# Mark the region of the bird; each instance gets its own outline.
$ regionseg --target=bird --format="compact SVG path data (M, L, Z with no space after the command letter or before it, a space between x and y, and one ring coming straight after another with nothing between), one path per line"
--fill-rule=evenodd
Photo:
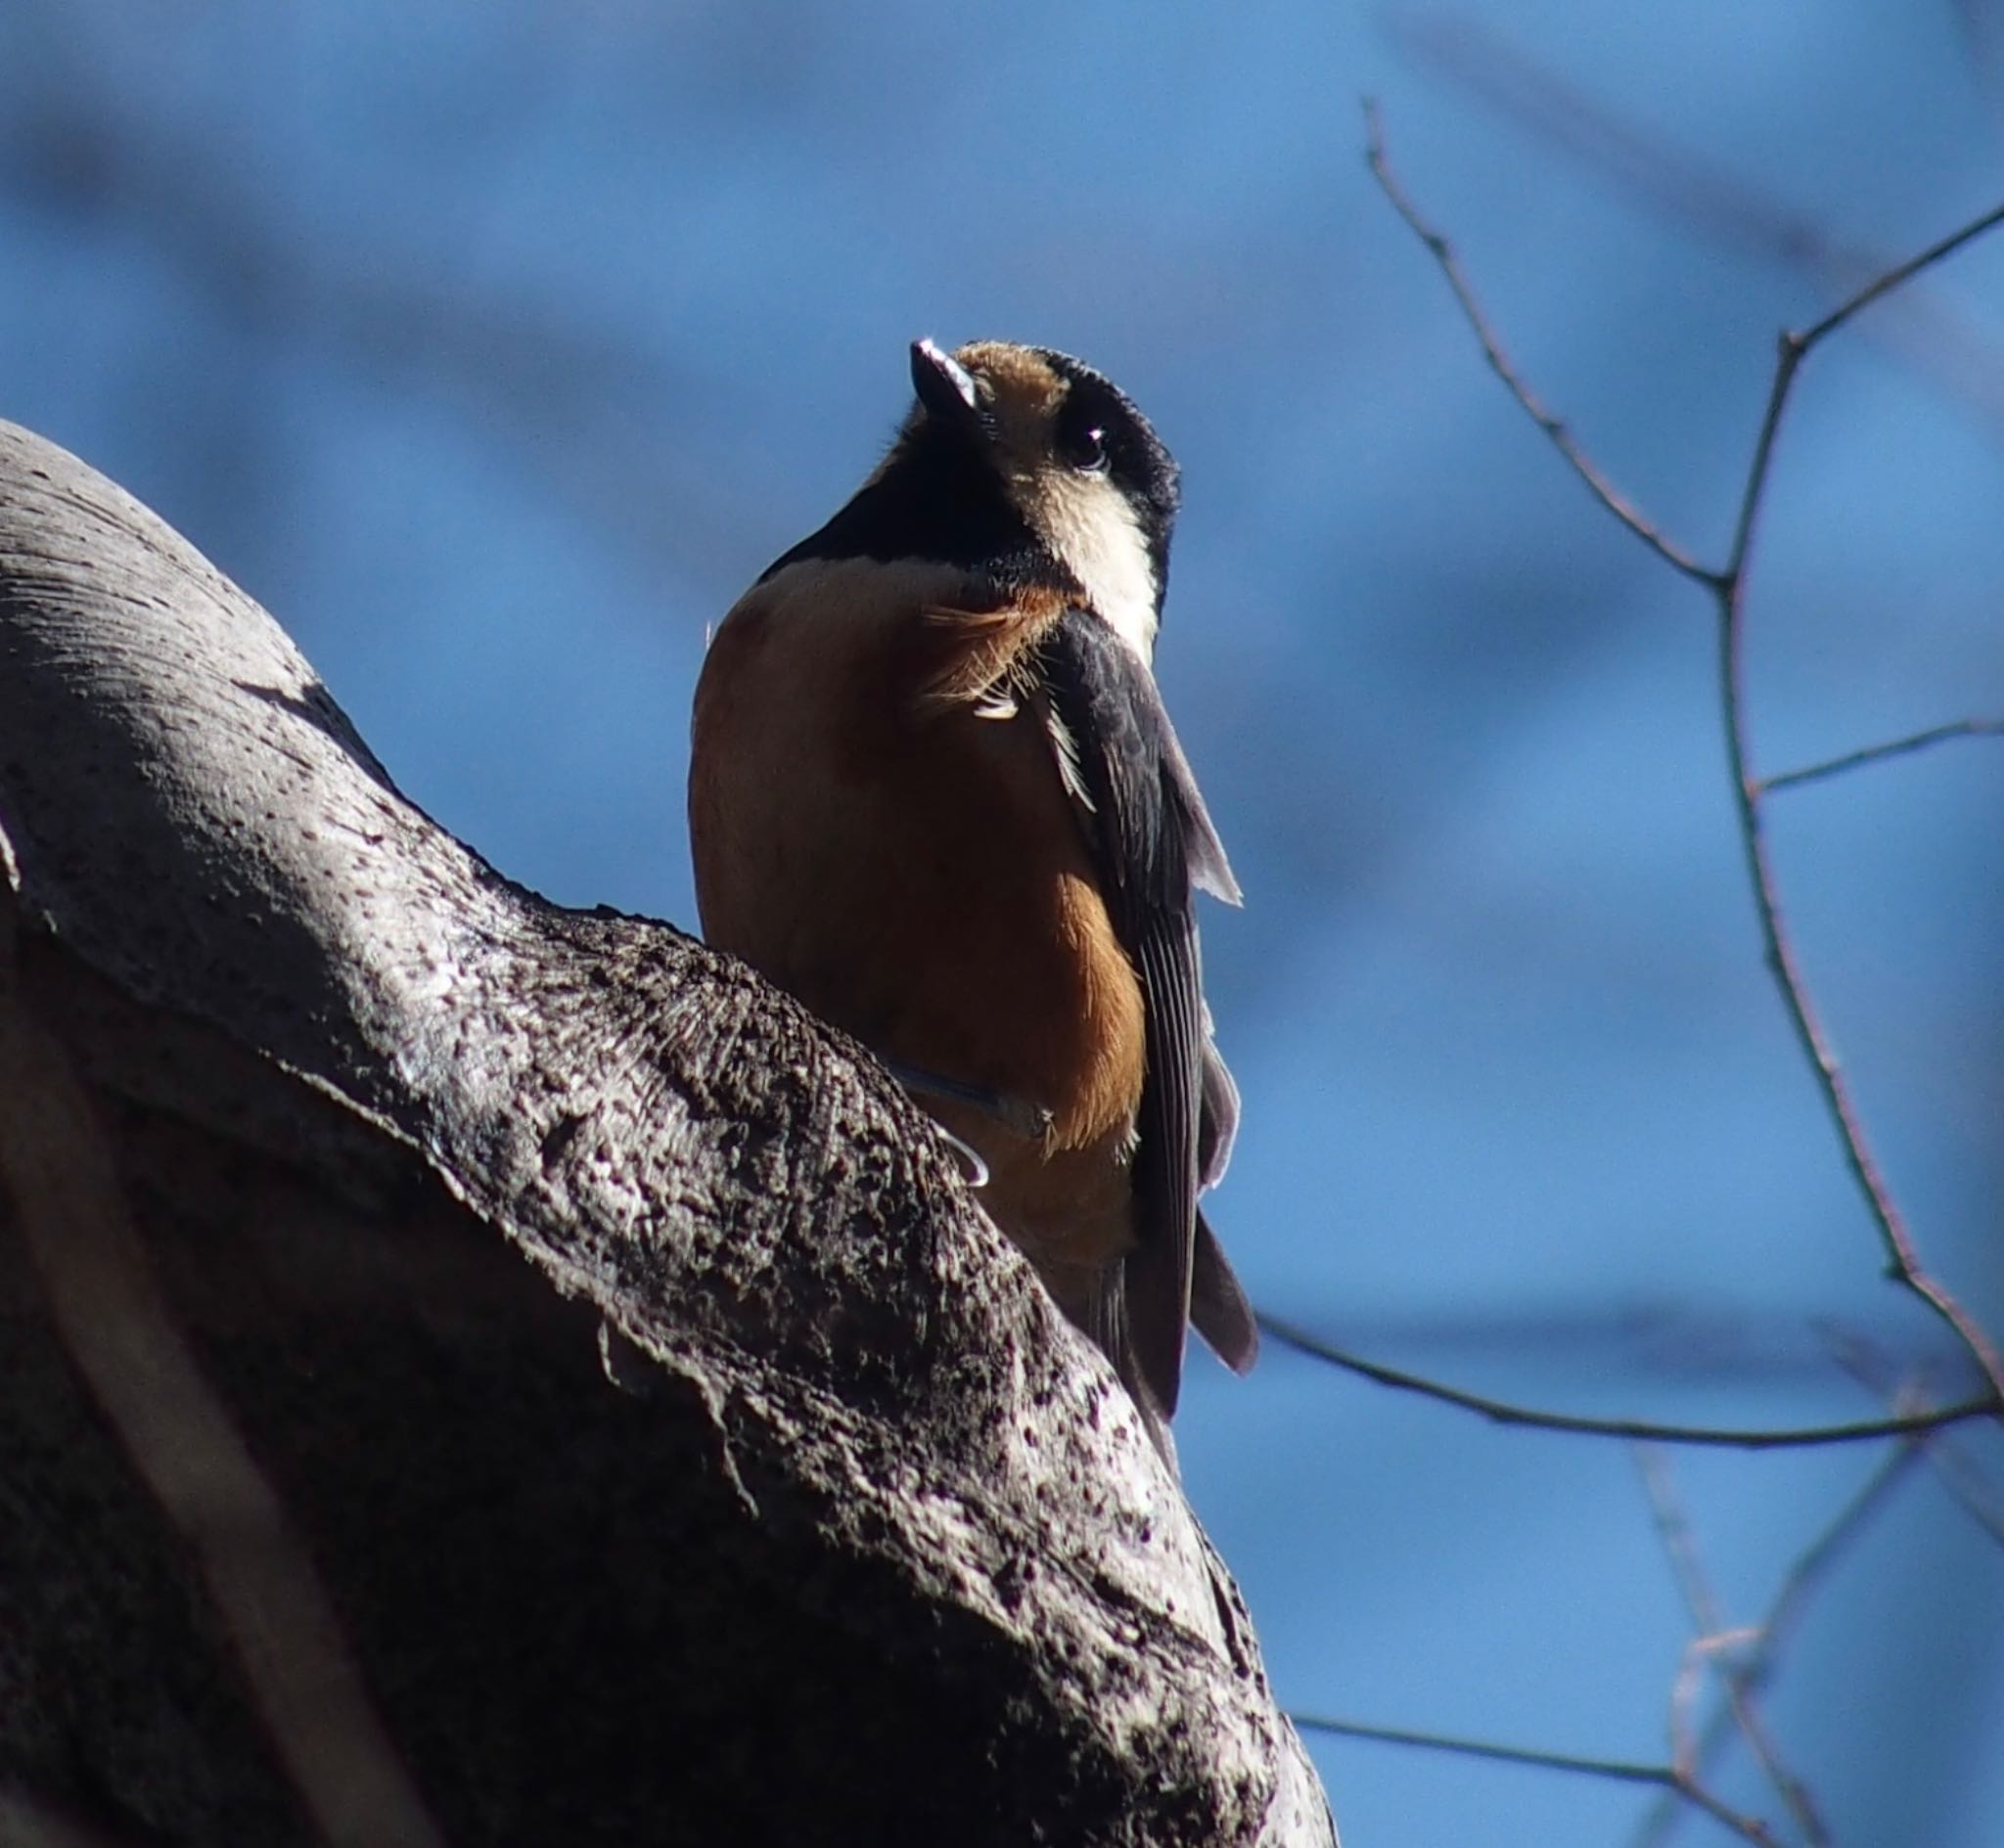
M1169 1466L1189 1325L1235 1373L1249 1371L1259 1349L1254 1315L1198 1200L1224 1174L1241 1108L1203 993L1196 892L1239 905L1241 893L1158 688L1152 665L1180 494L1178 465L1138 407L1103 374L1056 349L981 339L949 352L926 338L909 348L914 399L882 460L827 523L780 555L730 609L709 640L695 695L688 795L696 894L705 940L743 961L872 1051L973 1161L979 1204L1028 1258L1060 1309L1105 1352Z

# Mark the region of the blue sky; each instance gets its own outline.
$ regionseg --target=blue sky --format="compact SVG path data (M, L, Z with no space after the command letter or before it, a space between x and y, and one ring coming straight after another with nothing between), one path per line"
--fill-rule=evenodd
M706 633L748 580L847 495L903 409L907 340L1002 335L1075 350L1128 387L1181 457L1186 488L1160 673L1249 899L1205 921L1212 1004L1247 1099L1243 1143L1212 1214L1259 1301L1371 1356L1543 1405L1751 1425L1871 1416L1878 1402L1845 1364L1964 1384L1938 1329L1882 1281L1873 1234L1761 965L1723 769L1708 606L1593 506L1486 371L1436 272L1366 175L1359 97L1378 95L1398 171L1456 246L1519 361L1624 487L1708 560L1722 557L1782 324L1813 320L1874 260L1905 254L1999 199L2004 33L1983 6L1523 3L1441 8L748 4L122 6L112 0L17 0L0 19L0 413L65 442L154 505L278 613L411 796L508 873L568 903L608 902L694 925L681 801L688 702ZM1193 1498L1251 1597L1282 1699L1300 1710L1653 1761L1689 1627L1632 1460L1621 1447L1497 1429L1272 1353L1243 1385L1200 1365L1178 1427ZM1768 773L1948 719L2004 715L2004 237L1871 314L1809 364L1783 435L1749 597L1749 725ZM1976 740L1773 798L1772 841L1789 919L1888 1173L1930 1261L2001 1330L2003 744ZM1811 1607L1769 1698L1777 1735L1845 1845L2004 1839L2004 1554L1921 1468L1845 1555ZM1357 1744L1316 1751L1351 1843L1626 1841L1646 1792ZM1882 1452L1675 1456L1669 1465L1728 1616L1750 1622ZM1771 1817L1775 1800L1729 1757L1718 1788ZM1968 1432L1958 1451L1996 1475L1999 1440Z

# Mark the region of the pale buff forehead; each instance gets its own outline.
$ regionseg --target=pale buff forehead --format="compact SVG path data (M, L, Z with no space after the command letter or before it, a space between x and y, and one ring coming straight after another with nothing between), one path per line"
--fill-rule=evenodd
M1010 449L1038 450L1047 441L1049 428L1070 387L1070 382L1036 352L1005 342L978 341L962 346L954 356L960 365L987 382L994 394L989 409L998 433Z

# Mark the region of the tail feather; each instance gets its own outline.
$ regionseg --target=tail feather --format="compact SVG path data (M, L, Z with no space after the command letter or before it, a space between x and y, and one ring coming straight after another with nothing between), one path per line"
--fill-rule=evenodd
M1201 1210L1196 1219L1190 1314L1193 1325L1227 1367L1240 1375L1249 1372L1258 1356L1259 1334L1252 1307Z

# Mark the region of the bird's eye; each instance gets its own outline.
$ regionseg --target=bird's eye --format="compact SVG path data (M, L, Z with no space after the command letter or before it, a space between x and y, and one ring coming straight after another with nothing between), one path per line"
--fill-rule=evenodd
M1105 428L1095 426L1072 431L1065 440L1063 446L1063 460L1076 472L1084 473L1104 473L1111 464Z

